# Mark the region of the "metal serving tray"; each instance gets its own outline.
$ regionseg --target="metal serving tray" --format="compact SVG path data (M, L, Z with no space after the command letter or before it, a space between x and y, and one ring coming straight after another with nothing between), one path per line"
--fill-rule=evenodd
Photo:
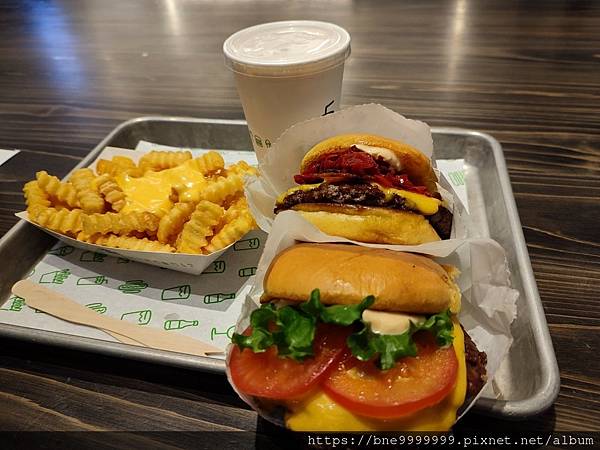
M438 159L451 159L464 158L467 167L465 179L474 228L473 237L491 237L500 243L507 252L513 285L520 293L517 318L512 327L514 341L507 359L499 370L494 380L494 388L501 393L500 399L481 398L476 405L476 409L489 414L518 419L540 413L551 405L558 394L560 382L558 368L545 317L534 278L501 147L495 139L485 134L473 131L448 128L433 128L434 146L434 157ZM252 148L246 124L242 121L164 117L143 117L125 122L109 134L77 167L88 166L107 145L134 149L139 140L180 147L194 147L248 150ZM206 371L224 372L224 361L173 353L22 327L0 324L0 335L48 344ZM56 240L27 223L21 222L14 226L0 241L0 261L14 261L0 272L0 301L4 302L8 298L12 284L25 276Z

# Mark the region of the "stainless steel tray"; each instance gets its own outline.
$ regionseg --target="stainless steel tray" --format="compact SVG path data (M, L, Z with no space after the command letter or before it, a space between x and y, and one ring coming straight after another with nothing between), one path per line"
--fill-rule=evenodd
M560 379L557 365L543 310L534 278L500 144L493 137L474 131L446 128L434 128L434 157L440 159L464 158L467 166L465 181L474 224L473 235L481 237L491 237L500 243L507 251L513 286L521 292L518 304L518 315L512 329L514 341L507 359L494 379L495 388L502 393L500 399L481 398L476 405L476 409L489 414L518 419L539 413L550 406L558 394ZM179 147L194 147L248 150L252 148L246 124L242 121L164 117L144 117L124 122L108 135L77 167L88 166L106 146L133 148L141 140ZM0 335L60 346L206 371L224 372L224 361L155 350L15 326L0 324ZM14 226L0 241L0 261L13 261L11 265L0 272L0 301L4 302L9 297L12 284L25 276L53 243L54 239L23 221Z

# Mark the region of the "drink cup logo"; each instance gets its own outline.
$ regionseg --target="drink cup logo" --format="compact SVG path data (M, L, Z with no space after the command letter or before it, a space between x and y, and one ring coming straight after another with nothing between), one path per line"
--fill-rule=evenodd
M96 276L86 277L82 277L78 279L76 284L79 285L98 285L107 284L108 282L108 278L103 275L98 275Z
M257 268L255 267L246 267L248 268L243 268L239 269L238 274L239 277L247 277L255 275Z
M65 256L70 254L74 251L74 247L69 245L65 245L51 250L47 253L50 254L60 256Z
M85 262L104 262L104 258L108 255L101 253L89 251L85 251L81 254L80 259L80 261Z
M138 311L134 311L125 313L121 316L121 320L122 320L142 326L147 325L150 321L152 317L152 310L140 310Z
M169 288L163 290L161 294L161 300L181 300L188 299L191 294L191 285L179 285L181 286L176 286Z
M25 300L22 298L14 295L9 298L9 300L7 303L6 307L4 307L0 308L0 310L19 312L22 310L25 305Z
M219 303L229 299L234 299L235 297L235 293L216 293L214 294L208 294L204 296L203 300L205 304L210 304Z
M122 257L118 257L117 260L117 264L123 264L130 263L130 260Z
M238 251L256 249L260 247L260 239L255 237L256 238L251 238L238 241L234 244L234 251Z
M226 270L226 265L225 261L219 260L213 262L201 273L206 274L222 273Z
M333 108L333 104L335 103L335 99L334 99L326 105L324 109L324 113L321 115L324 116L334 113L335 111Z
M95 303L86 304L85 306L91 309L99 314L105 314L108 308L103 304L99 302L97 302Z
M41 275L39 282L41 284L63 284L70 274L70 269L62 269L64 270L59 270L46 273Z
M196 320L188 320L177 319L173 320L166 320L164 323L164 329L167 330L171 330L182 329L187 327L198 326L199 322Z
M211 330L210 338L212 342L213 341L214 341L215 336L220 335L225 335L230 339L231 339L235 330L235 325L232 325L224 331L218 331L214 326Z
M123 284L118 286L118 289L125 294L135 294L139 293L143 290L149 286L144 280L128 280Z

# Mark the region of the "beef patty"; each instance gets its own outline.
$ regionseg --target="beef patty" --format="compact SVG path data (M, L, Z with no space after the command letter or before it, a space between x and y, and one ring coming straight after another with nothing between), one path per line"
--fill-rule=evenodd
M281 203L276 205L275 213L289 209L296 205L304 203L322 203L347 204L376 207L384 207L398 210L409 211L404 198L394 194L389 201L381 190L370 184L331 184L326 182L311 190L298 190L286 196ZM452 212L441 206L436 214L426 217L441 239L449 239L452 223Z
M465 347L465 351L467 375L467 386L466 399L465 404L470 399L476 396L483 387L487 380L487 370L486 372L487 357L486 353L479 351L467 332L463 328Z

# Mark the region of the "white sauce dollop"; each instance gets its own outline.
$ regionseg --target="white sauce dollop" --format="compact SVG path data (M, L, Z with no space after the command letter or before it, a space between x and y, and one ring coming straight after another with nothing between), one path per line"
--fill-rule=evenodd
M405 333L410 327L410 323L419 324L426 320L425 316L419 315L412 315L400 313L395 313L380 311L368 310L363 311L362 318L363 322L370 325L371 331L378 334L397 335Z
M381 157L389 163L393 167L399 172L402 168L401 163L399 159L395 153L390 150L385 148L377 147L361 144L355 144L354 146L358 149L367 153L375 157Z

